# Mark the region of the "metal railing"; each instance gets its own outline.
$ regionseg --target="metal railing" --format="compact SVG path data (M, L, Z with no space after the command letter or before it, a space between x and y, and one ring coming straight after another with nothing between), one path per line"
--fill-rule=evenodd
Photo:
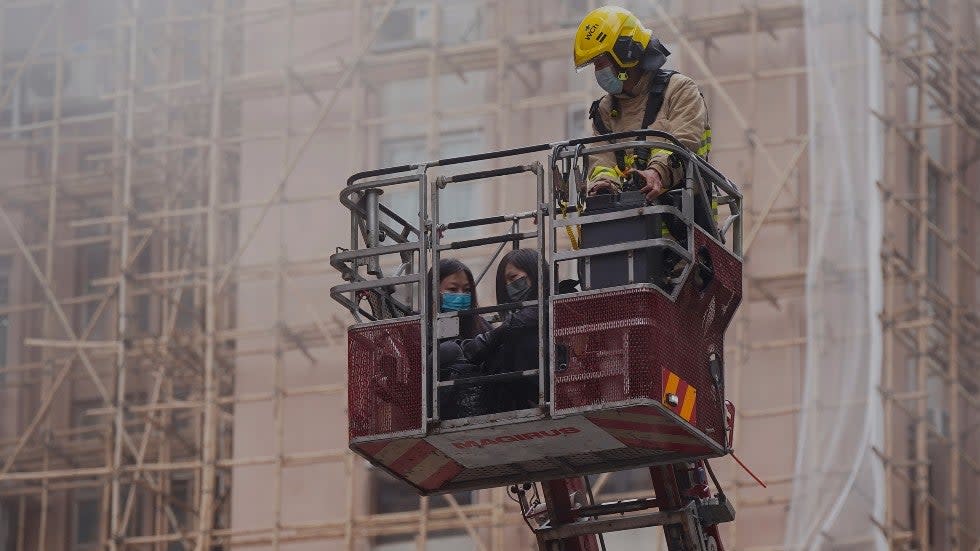
M629 280L634 282L633 252L644 249L665 249L688 261L686 277L696 256L693 232L697 194L701 205L726 205L730 216L718 227L706 228L721 243L732 229L731 251L740 258L742 243L742 197L736 185L708 162L687 149L669 133L643 130L498 151L362 172L350 177L339 199L351 212L350 248L339 248L330 261L347 282L331 287L330 296L348 309L359 323L397 317L419 316L423 343L421 363L431 380L422 391L429 422L439 421L438 389L461 385L505 381L520 377L538 377L540 414L547 403L549 363L545 360L550 348L550 301L541 299L557 295L556 269L561 262L589 262L595 256L626 252L629 260ZM670 150L684 170L684 184L671 192L680 196L680 206L655 204L636 209L600 213L574 212L559 217L560 201L576 202L589 155L641 147ZM504 312L531 306L538 307L538 367L534 370L440 381L437 357L440 339L455 336L461 316ZM498 245L479 273L478 281L484 277L508 243L514 248L531 239L539 255L537 300L477 308L456 312L440 312L438 264L444 252ZM529 210L442 223L440 219L440 195L449 187L465 182L490 182L520 174L534 174L534 206ZM657 214L675 218L688 229L685 243L663 236L575 250L560 247L559 232L570 226L580 226ZM387 188L416 185L419 209L415 219L407 219L382 203L381 196ZM496 168L433 176L432 169L492 160L500 162L510 158L547 152L547 162L516 163ZM444 241L444 232L478 227L489 235ZM398 266L386 273L383 259L398 255ZM534 228L522 231L520 223L533 219ZM507 232L488 230L509 223Z

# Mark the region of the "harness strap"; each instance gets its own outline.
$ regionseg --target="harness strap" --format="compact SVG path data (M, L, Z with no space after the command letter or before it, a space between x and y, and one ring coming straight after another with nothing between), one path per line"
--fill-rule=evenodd
M678 71L668 70L660 70L654 76L654 78L646 106L642 124L642 128L648 128L655 120L663 104L665 97L665 92L671 78Z
M594 101L590 107L589 116L593 123L593 126L597 134L604 135L612 133L611 129L606 125L602 118L599 108L602 98ZM622 149L614 152L617 163L617 167L621 170L625 170L625 153ZM618 100L613 96L609 96L612 103L612 113L614 117L619 117L619 109Z
M657 115L662 107L665 97L665 92L671 78L678 71L668 70L659 70L652 76L653 80L646 104L641 128L646 130L656 119ZM612 131L602 118L599 108L602 97L591 104L588 117L592 120L595 132L600 135L610 134ZM636 153L634 158L644 165L649 159L651 155L651 148L641 148ZM627 168L627 159L625 151L619 150L615 152L618 168L624 172ZM610 95L612 117L617 118L621 112L618 99L615 95Z
M645 109L644 116L642 123L642 128L648 128L656 119L663 105L665 97L665 92L671 78L678 71L668 70L659 70L654 77L650 92ZM637 148L636 155L641 167L645 168L653 154L652 148Z
M581 226L565 226L566 232L573 250L579 250L580 246L581 232ZM567 219L568 202L562 199L561 204L561 215L563 220ZM583 211L580 205L576 205L577 212L581 215Z

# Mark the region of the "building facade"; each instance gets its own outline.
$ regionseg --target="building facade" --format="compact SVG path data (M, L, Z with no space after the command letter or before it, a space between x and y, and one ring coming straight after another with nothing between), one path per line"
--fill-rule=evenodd
M0 2L0 165L5 176L0 192L0 550L179 549L525 549L533 542L505 488L420 498L346 450L346 313L327 294L338 280L328 256L349 242L350 223L336 198L347 177L358 170L553 141L588 134L587 107L600 93L590 73L575 73L570 58L572 34L595 0L209 0ZM894 549L973 549L979 542L980 509L972 496L980 485L978 268L978 6L967 1L884 1L879 44L883 74L884 171L879 186L883 217L880 405L883 423L884 517L875 521ZM825 187L810 179L811 71L806 50L806 3L759 0L736 7L721 1L623 1L673 50L669 65L698 79L708 102L714 145L710 161L742 187L748 204L745 297L726 349L730 397L738 406L735 450L770 486L763 490L728 458L717 462L718 473L738 509L738 521L724 531L730 549L782 549L793 500L801 403L805 391L811 199ZM451 220L527 209L527 182L501 179L449 189L440 215ZM651 490L644 472L628 471L594 480L601 499L635 497ZM656 530L609 535L606 546L658 548ZM409 217L418 209L414 193L392 192L383 201ZM868 549L861 539L832 542L835 549ZM462 260L480 267L486 258L473 253ZM492 297L492 285L483 281L479 294Z

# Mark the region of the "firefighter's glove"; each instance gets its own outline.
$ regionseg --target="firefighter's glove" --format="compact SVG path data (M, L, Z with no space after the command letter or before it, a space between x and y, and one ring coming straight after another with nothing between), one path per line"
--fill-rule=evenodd
M622 174L618 168L599 165L596 165L590 172L588 176L589 186L586 191L588 196L590 196L607 193L617 193L621 185L620 182Z
M588 190L588 196L593 196L603 194L619 193L621 185L611 180L605 179L603 178L592 182Z
M644 179L647 183L639 190L645 194L647 200L652 202L668 190L663 183L661 175L654 169L638 170L632 169L628 172L637 174Z

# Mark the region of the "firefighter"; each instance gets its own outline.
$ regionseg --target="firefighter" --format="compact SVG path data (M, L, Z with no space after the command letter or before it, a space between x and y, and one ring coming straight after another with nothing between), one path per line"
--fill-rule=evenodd
M577 71L593 65L596 81L608 94L592 103L589 113L595 135L646 129L668 132L678 138L685 147L705 157L710 149L710 130L705 102L695 81L688 76L662 68L670 53L630 11L613 6L595 9L584 17L575 34L573 58ZM630 182L643 192L649 201L653 201L666 191L682 183L683 175L680 164L667 150L643 148L630 154L622 151L591 155L588 160L587 191L589 195L619 191Z

